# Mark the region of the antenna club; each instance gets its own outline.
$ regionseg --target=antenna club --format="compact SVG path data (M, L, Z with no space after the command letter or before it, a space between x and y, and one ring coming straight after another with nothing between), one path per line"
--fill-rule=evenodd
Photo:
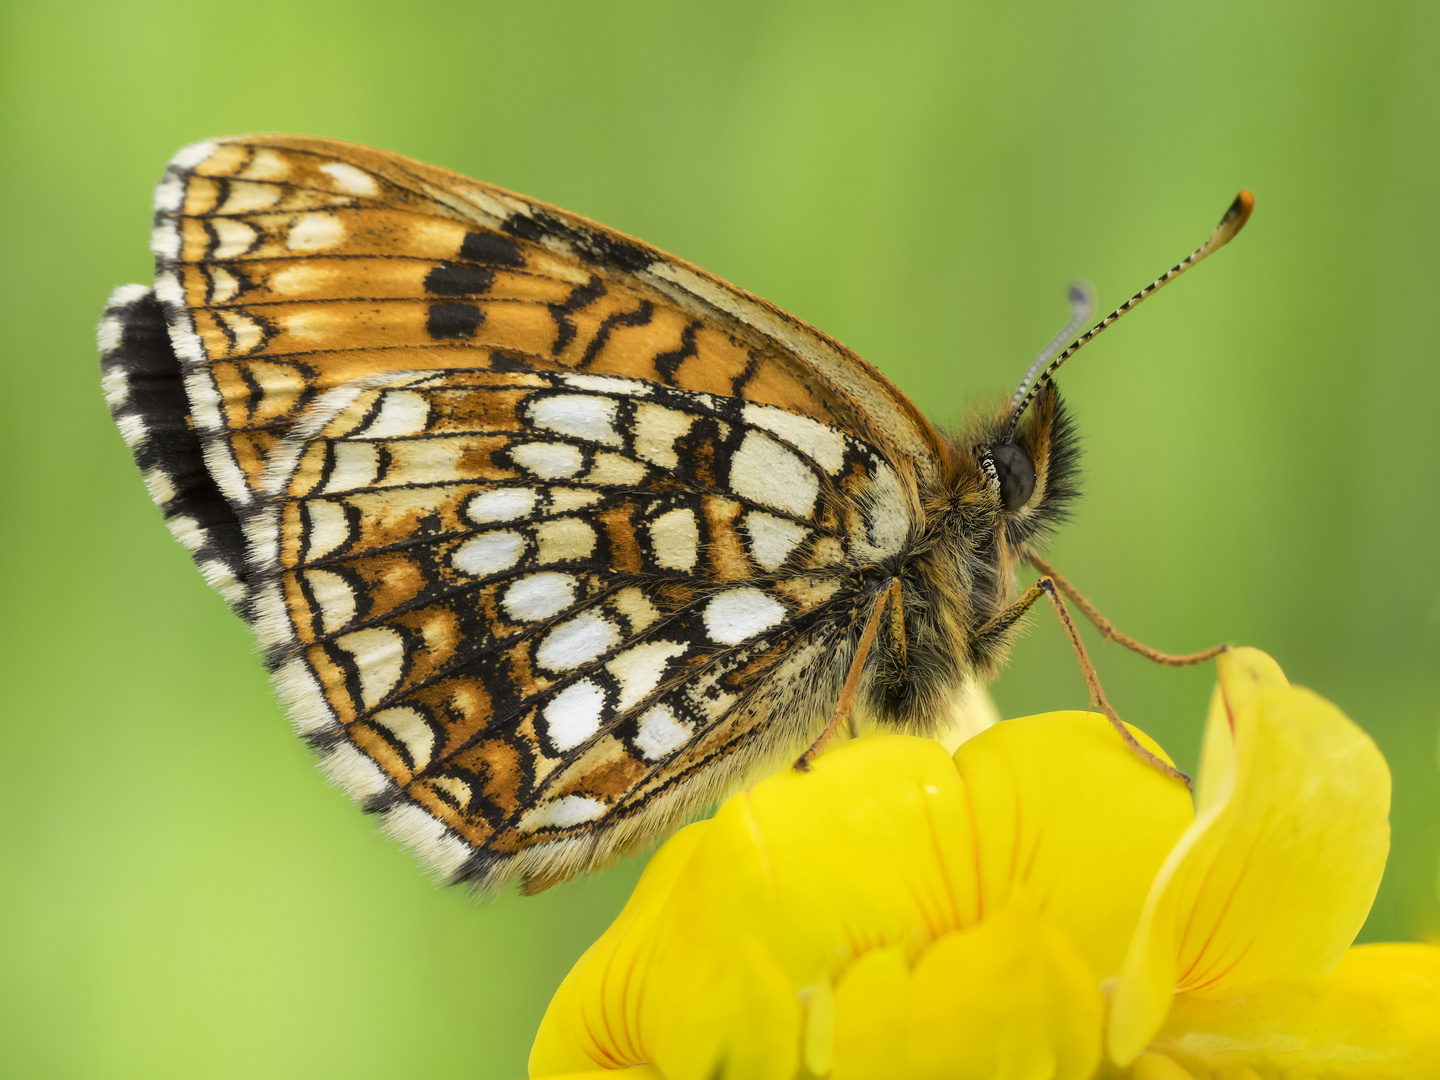
M1245 226L1254 210L1256 199L1249 189L1242 189L1228 208L1217 227L1216 234L1223 234L1228 241Z
M1246 224L1255 207L1255 196L1247 189L1242 189L1232 202L1206 243L1092 327L1055 358L1043 371L1038 370L1053 353L1053 348L1071 332L1071 326L1061 333L1032 365L1012 399L1012 416L1005 437L1007 441L1013 437L1022 415L1031 401L1051 380L1056 370L1067 360L1126 313L1229 242ZM1072 285L1072 305L1076 302L1078 290ZM1085 297L1088 307L1091 298Z

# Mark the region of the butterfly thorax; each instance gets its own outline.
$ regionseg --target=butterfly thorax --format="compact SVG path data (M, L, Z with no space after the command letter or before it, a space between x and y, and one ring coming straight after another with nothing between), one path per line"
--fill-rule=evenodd
M1017 569L1053 526L1063 520L1076 495L1077 443L1057 391L1049 388L1013 444L999 441L1011 418L1005 408L956 435L945 435L946 460L938 482L921 493L922 516L911 540L895 558L864 570L871 587L878 593L898 578L903 599L903 646L899 620L890 621L877 641L877 656L871 665L866 706L881 722L924 733L932 732L962 683L991 680L1006 658L1018 624L1003 617L1015 594Z

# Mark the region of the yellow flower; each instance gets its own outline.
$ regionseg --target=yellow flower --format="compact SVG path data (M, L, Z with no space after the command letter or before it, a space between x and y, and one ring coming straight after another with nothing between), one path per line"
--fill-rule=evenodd
M951 756L934 741L894 736L856 740L822 757L808 774L785 771L734 797L712 819L685 828L656 853L621 916L574 967L551 1002L531 1052L531 1077L624 1075L635 1080L754 1080L972 1077L1179 1080L1189 1076L1440 1076L1440 948L1415 945L1348 947L1374 898L1388 843L1389 773L1373 744L1331 704L1288 683L1265 654L1239 649L1225 656L1206 734L1195 810L1185 789L1137 760L1097 715L1055 712L985 729Z

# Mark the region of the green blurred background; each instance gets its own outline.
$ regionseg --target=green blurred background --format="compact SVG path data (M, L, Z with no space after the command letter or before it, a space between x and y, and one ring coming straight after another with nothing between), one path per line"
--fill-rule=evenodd
M1177 652L1227 640L1260 645L1373 732L1395 771L1394 854L1365 938L1440 937L1440 692L1440 448L1436 312L1440 307L1440 7L1432 3L762 3L106 2L9 3L0 34L3 388L0 392L0 709L0 1075L19 1077L519 1077L542 1008L566 969L619 909L638 871L631 865L530 898L480 904L436 887L317 775L271 699L250 639L166 533L100 401L92 327L112 286L149 279L149 191L174 149L205 136L277 129L386 146L560 204L661 245L779 303L851 344L944 423L1006 392L1065 316L1064 285L1083 273L1108 309L1199 243L1241 185L1255 189L1260 209L1239 242L1093 346L1061 380L1086 436L1086 500L1051 556L1125 630ZM1116 707L1193 765L1213 671L1164 671L1098 642L1093 649ZM1040 616L994 692L1006 716L1084 704L1084 688L1055 625Z

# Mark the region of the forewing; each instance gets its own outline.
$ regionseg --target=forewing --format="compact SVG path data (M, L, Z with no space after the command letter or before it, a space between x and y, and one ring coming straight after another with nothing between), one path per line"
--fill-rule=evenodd
M211 474L236 507L253 502L271 452L309 403L329 390L380 371L419 369L574 370L639 378L784 409L864 439L903 471L928 480L942 451L934 431L904 395L859 357L790 315L682 261L575 215L397 155L336 141L275 135L198 143L176 155L157 191L153 245L157 260L156 295L162 300Z
M444 876L492 886L517 873L542 880L595 864L658 831L734 780L764 748L790 749L845 671L853 623L871 588L853 570L893 556L904 541L911 517L901 480L875 448L819 422L731 397L681 391L644 381L576 373L451 370L386 375L350 384L318 400L291 434L277 443L246 520L257 586L256 625L293 714L350 793L368 802Z

